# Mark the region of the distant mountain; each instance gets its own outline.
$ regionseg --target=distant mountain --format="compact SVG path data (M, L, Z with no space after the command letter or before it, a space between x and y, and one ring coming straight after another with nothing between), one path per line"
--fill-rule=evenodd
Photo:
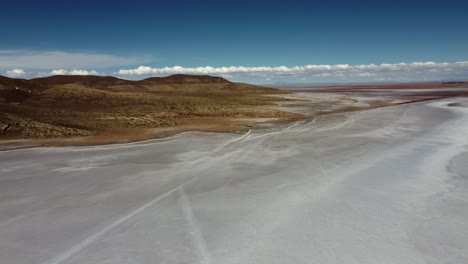
M75 84L80 84L90 86L103 86L147 84L151 85L174 84L209 84L232 83L224 78L204 75L188 75L178 74L165 77L153 77L138 81L126 80L110 76L98 76L88 75L84 76L76 75L58 75L41 78L37 78L29 80L23 80L21 81L39 85L57 85L74 83ZM18 79L9 79L13 81Z
M55 85L68 84L72 83L92 86L101 85L103 86L118 85L132 84L132 81L125 80L110 76L104 76L82 75L56 75L52 76L28 80L32 83L42 85Z
M156 84L213 84L228 83L232 83L224 78L205 75L191 75L178 74L165 77L153 77L142 80L141 82Z

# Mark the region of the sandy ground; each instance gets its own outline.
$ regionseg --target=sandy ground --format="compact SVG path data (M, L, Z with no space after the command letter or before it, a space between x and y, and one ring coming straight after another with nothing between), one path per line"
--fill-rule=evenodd
M9 264L186 263L263 263L267 264L302 263L418 264L437 263L468 263L468 98L449 98L355 112L334 114L282 125L266 125L241 134L188 132L165 138L134 143L87 147L36 148L0 152L0 262Z

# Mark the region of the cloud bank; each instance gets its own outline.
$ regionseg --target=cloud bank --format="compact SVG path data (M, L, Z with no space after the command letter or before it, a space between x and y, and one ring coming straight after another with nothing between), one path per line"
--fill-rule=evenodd
M50 75L99 75L101 74L94 70L83 70L79 69L71 70L59 69L55 69L57 70L53 70L49 73L44 73L45 76Z
M12 78L18 78L23 77L27 74L26 73L23 69L14 69L6 71L5 75Z
M174 74L201 74L216 75L238 79L262 82L274 81L291 81L302 82L325 81L398 81L421 80L433 80L440 79L461 78L468 79L468 61L462 61L458 62L419 62L387 64L389 63L377 64L351 65L347 64L326 65L326 64L295 66L291 67L283 66L272 67L268 66L253 67L239 66L217 67L208 66L200 67L185 67L179 66L159 68L155 68L147 66L142 66L132 69L121 69L113 74L121 76L132 76L147 75L158 76Z
M141 66L134 69L124 69L120 70L115 74L122 75L157 75L182 73L189 74L221 74L244 73L277 73L296 74L301 73L322 74L322 76L329 76L323 74L356 73L365 76L373 76L373 73L382 72L411 71L415 72L419 71L452 70L468 70L468 61L450 63L422 62L403 63L393 64L383 64L351 65L347 64L327 65L309 65L289 67L285 66L271 67L266 66L258 67L233 66L225 67L213 67L209 66L190 68L179 66L159 68L154 68L146 66Z

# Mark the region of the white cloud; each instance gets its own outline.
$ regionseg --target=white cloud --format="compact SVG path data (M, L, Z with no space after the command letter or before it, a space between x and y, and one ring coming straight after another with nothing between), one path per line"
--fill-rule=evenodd
M98 72L94 70L90 70L76 69L72 70L60 69L55 69L49 72L35 72L37 73L29 72L26 74L31 78L44 77L56 75L105 75L105 73Z
M22 69L12 69L14 70L10 70L6 71L6 76L14 78L22 77L26 75L26 72Z
M212 74L257 73L272 73L295 74L302 74L307 73L314 74L318 76L329 76L335 74L340 74L353 73L362 77L370 77L374 76L378 73L385 72L408 72L442 70L468 70L468 62L445 63L423 62L414 62L410 63L384 64L377 65L375 64L357 65L340 64L334 65L309 65L288 67L284 66L272 67L267 66L255 67L238 66L218 67L209 66L188 68L180 66L158 68L154 68L147 66L140 66L134 69L122 69L115 73L119 75L162 75L183 73L188 74Z
M177 74L202 74L224 76L232 76L232 80L238 80L256 82L259 80L268 78L273 81L287 81L306 80L312 82L316 80L324 81L331 80L351 81L355 80L364 81L392 80L399 81L431 80L454 79L452 78L464 79L468 79L468 61L463 61L459 62L414 62L406 63L404 62L391 64L387 63L379 64L371 64L353 65L345 64L325 65L327 64L294 66L290 67L284 66L275 66L277 67L263 66L250 67L244 66L234 66L214 67L210 66L196 67L184 67L180 66L157 68L146 66L141 66L131 69L121 69L113 74L123 76L137 76L141 75L158 76Z
M57 70L52 70L49 75L67 75L68 71L63 69L55 69Z
M73 70L68 72L69 75L99 75L99 73L97 71L91 70L92 71L84 70Z
M98 72L93 70L90 71L86 70L77 69L69 71L65 74L70 75L99 75L99 73Z
M90 70L76 69L72 70L60 69L55 69L49 72L41 72L37 74L36 75L40 77L43 77L55 75L103 75L103 73L98 72L94 70Z
M148 62L148 57L142 57L122 56L110 54L99 53L77 52L55 51L18 50L0 50L0 68L15 68L38 69L44 69L63 68L67 69L76 68L87 68L91 67L96 68L100 68L120 66Z
M174 74L178 73L197 74L218 74L241 73L264 72L291 72L297 70L293 68L289 68L285 66L273 67L263 66L265 67L246 67L242 66L216 67L209 66L192 68L187 68L180 66L169 67L159 68L153 68L146 66L141 66L135 69L122 69L115 74L124 75L140 75L163 74Z

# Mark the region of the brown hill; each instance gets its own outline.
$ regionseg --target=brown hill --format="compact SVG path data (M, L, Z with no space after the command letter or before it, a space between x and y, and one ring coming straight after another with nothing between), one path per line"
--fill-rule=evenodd
M86 85L91 86L102 86L119 85L132 84L132 81L125 80L110 76L104 76L82 75L56 75L47 77L31 79L30 83L41 85L55 85L70 84L70 83Z
M35 84L28 80L23 79L19 79L11 78L3 76L0 75L0 88L9 87L13 87L34 88L40 86L36 84Z
M0 77L0 139L81 136L108 134L121 129L152 128L195 124L201 120L206 123L213 123L231 118L254 117L289 117L294 115L267 107L285 99L278 97L264 96L271 94L280 94L285 92L275 89L240 83L234 83L220 77L183 75L175 75L166 77L154 77L139 81L132 81L106 76L54 76L29 80Z
M178 74L165 77L151 77L143 80L135 81L122 79L110 76L98 76L88 75L84 76L76 75L58 75L40 78L31 79L28 83L39 85L58 85L74 83L75 84L80 84L90 86L105 86L128 85L153 85L176 84L209 84L232 83L223 78L204 75L190 75Z

